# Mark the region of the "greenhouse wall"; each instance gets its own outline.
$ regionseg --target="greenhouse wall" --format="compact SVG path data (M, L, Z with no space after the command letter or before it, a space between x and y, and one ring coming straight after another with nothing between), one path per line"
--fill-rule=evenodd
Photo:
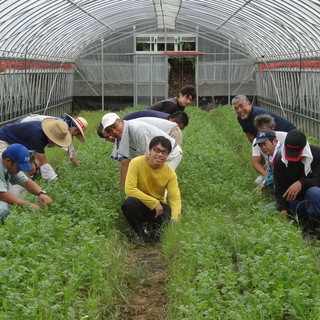
M168 98L170 65L168 56L158 52L151 52L135 53L134 42L134 35L131 37L108 46L108 41L97 43L85 57L77 60L74 88L74 108L102 108L101 103L105 109L118 109L130 105L150 105L159 100ZM245 94L251 96L255 94L256 88L254 75L254 61L236 53L229 53L227 48L215 44L205 39L199 39L199 50L212 50L195 57L195 81L200 102L205 107L211 107L228 101L228 95ZM104 95L104 102L102 102L102 95ZM182 83L182 86L190 83Z
M262 107L281 115L296 124L298 128L319 138L320 136L320 85L320 59L313 59L311 60L287 61L281 61L258 64L258 70L256 71L258 103Z
M63 116L63 113L72 111L72 90L74 71L74 64L66 64L38 61L1 60L0 77L0 124L2 125L10 122L14 122L24 115L32 113L37 113L58 116Z

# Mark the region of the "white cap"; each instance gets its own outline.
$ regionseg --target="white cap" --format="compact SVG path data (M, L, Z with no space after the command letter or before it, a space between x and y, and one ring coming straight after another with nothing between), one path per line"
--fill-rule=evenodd
M109 126L113 125L117 119L121 119L120 118L116 113L108 113L103 116L101 121L103 128L104 129Z

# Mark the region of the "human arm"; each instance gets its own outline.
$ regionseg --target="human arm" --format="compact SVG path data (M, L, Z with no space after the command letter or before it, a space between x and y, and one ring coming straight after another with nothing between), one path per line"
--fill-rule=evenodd
M77 157L76 153L74 149L73 142L68 148L67 146L67 150L69 157L69 158L72 164L76 166L80 166L80 163Z
M39 201L41 206L43 207L51 204L52 203L52 199L50 197L43 193L39 194L42 190L38 184L32 180L30 179L28 179L28 180L20 184L23 187L28 191L34 195L38 196Z
M80 163L74 150L70 156L70 160L72 164L76 166L80 166Z
M173 127L169 134L170 136L176 140L177 144L181 146L182 144L182 140L183 138L181 129L177 126Z
M268 172L267 171L261 163L263 159L264 158L260 155L261 156L252 156L252 163L253 167L260 175L265 176L266 176Z
M287 171L289 169L287 176L291 179L287 185L283 193L283 198L289 201L295 200L298 197L299 193L304 193L308 188L316 186L320 188L320 148L316 147L312 147L312 151L313 159L311 165L311 170L306 177L305 173L305 169L303 163L299 162L293 162L289 163Z
M56 173L53 169L51 165L48 162L47 164L47 159L45 153L40 153L36 152L35 154L37 163L40 168L41 176L45 179L51 181L57 178L57 174Z
M163 100L156 103L150 107L149 108L149 109L158 111L163 112L168 114L172 114L177 111L182 111L184 110L179 110L179 108L177 108L176 104L171 101L167 100Z
M288 204L286 198L282 197L288 188L287 173L287 168L281 159L281 155L279 154L276 158L274 165L274 175L275 195L279 208L280 213L281 212L288 209Z
M172 170L170 179L169 179L167 187L168 193L168 198L172 212L171 213L171 220L175 222L179 220L181 212L181 199L179 187L176 173Z
M310 148L313 158L311 164L311 170L307 175L307 176L303 175L299 180L301 184L302 187L302 191L304 191L311 187L320 187L320 147L310 146Z
M178 110L175 104L169 101L165 101L163 104L162 109L161 111L169 114L172 114L177 111L181 111L179 110Z
M155 218L156 218L162 215L163 213L163 208L160 202L159 203L154 209L156 211Z
M256 137L252 134L253 133L247 132L245 133L247 137L250 142L251 144L255 138Z
M120 182L122 187L125 187L125 183L127 174L128 168L130 161L130 159L123 159L122 161L121 159L120 176Z
M8 192L0 192L0 201L3 201L9 204L16 204L22 207L30 207L39 211L41 211L41 208L37 205L29 202L23 199L21 199L16 196L12 193Z
M288 217L288 211L286 210L281 210L279 216L280 217L284 219L287 219Z
M41 153L35 152L35 158L36 156L38 166L41 167L43 165L48 163L46 156L46 154L45 153Z

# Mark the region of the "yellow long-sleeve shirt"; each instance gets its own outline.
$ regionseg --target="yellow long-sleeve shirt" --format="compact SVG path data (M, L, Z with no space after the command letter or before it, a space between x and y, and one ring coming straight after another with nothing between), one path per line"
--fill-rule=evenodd
M181 212L181 201L177 178L176 174L172 168L166 163L164 163L163 167L159 169L152 169L147 162L146 156L140 156L131 160L128 169L125 182L125 191L126 197L134 197L140 200L145 205L152 210L161 202L166 203L165 194L165 190L168 189L168 198L171 209L171 219L178 219Z

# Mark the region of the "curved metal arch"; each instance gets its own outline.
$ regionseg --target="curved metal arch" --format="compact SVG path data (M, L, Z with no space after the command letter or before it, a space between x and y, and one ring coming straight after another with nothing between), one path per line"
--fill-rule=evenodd
M129 27L137 26L153 32L158 32L154 0L61 0L57 1L39 0L8 0L0 2L0 52L6 51L10 52L10 56L46 57L51 55L55 59L76 59L90 44L100 39L110 37L114 34ZM161 14L176 17L168 9L172 5L179 6L180 10L175 21L177 33L186 30L200 30L199 34L225 45L231 39L235 50L256 58L266 55L278 56L289 55L297 55L297 51L320 51L320 6L317 1L310 0L183 0L172 3L162 0L162 6L169 5L165 10L161 10ZM214 34L209 36L210 29Z
M279 17L279 20L275 22L277 22L285 20L287 24L292 26L292 30L298 33L302 33L302 37L298 37L300 38L300 42L303 44L304 40L309 42L310 46L308 47L313 47L313 48L317 47L315 43L310 36L303 33L303 30L309 30L309 32L313 37L315 40L317 37L316 28L312 28L310 24L304 24L303 29L299 26L301 26L301 22L297 21L294 19L288 19L282 15L278 14L278 7L276 11L272 10L271 7L267 7L263 9L265 12L269 12L270 16L272 15L275 16ZM282 3L278 6L281 7L288 8L287 4L286 3ZM291 38L293 39L295 35L295 33L291 33ZM286 29L283 24L282 25L282 29ZM285 33L289 34L288 30L287 29ZM308 39L304 38L304 36L308 36ZM263 11L260 15L264 15ZM299 15L299 19L301 18ZM292 6L294 6L293 3Z
M52 12L62 10L54 3L50 3L48 6L40 8L37 10L35 15L30 15L28 18L21 21L21 26L22 24L23 28L19 33L19 37L18 35L14 36L16 37L12 43L12 47L18 46L25 47L25 43L28 43L27 46L29 46L29 43L28 39L32 39L36 36L37 36L39 30L43 28L43 24L44 24L43 20L39 20L39 16L40 16L39 12L47 13L44 17L48 17L50 16L47 12L49 8L52 16ZM12 26L16 29L20 26L20 23ZM18 39L19 41L20 36L24 37L24 40L19 43ZM57 7L55 11L53 7ZM28 29L30 29L34 32L29 32L31 31ZM27 23L30 21L28 25ZM32 22L36 22L35 24ZM1 44L1 39L0 42Z

